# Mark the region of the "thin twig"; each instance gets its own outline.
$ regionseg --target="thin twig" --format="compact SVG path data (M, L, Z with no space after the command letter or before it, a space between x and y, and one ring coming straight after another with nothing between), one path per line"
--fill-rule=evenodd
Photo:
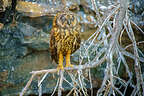
M51 95L52 96L54 96L54 94L58 86L59 82L59 77L56 84L56 85Z
M124 49L126 49L134 45L132 44L127 45ZM135 44L138 45L144 43L144 41L140 41Z
M133 43L134 52L135 58L135 71L137 79L137 87L139 91L139 95L144 95L144 86L142 74L140 64L138 50L136 43L135 37L133 31L133 30L131 26L130 21L128 21L129 31L128 36L130 37L131 35L131 38L130 38Z
M20 94L20 96L23 96L26 91L30 85L32 81L35 76L35 74L33 74L24 88Z
M144 32L136 23L131 20L129 21L133 24L144 34Z
M42 96L42 84L39 82L41 82L40 78L41 79L39 75L38 77L38 90L39 96Z
M48 74L48 72L46 73L45 74L41 80L39 81L38 86L39 87Z
M82 81L81 78L81 70L78 70L78 77L80 85L80 89L81 88L84 95L85 96L86 96L86 94L84 90L84 86Z

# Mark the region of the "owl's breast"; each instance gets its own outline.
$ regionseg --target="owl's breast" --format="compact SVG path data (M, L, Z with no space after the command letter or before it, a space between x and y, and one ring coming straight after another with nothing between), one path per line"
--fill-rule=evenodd
M57 52L59 53L60 50L65 56L67 54L65 53L69 50L71 50L72 53L76 51L80 46L80 41L81 43L80 36L79 31L81 31L75 28L73 28L61 29L60 28L56 30L54 34L55 34L55 38L56 42Z

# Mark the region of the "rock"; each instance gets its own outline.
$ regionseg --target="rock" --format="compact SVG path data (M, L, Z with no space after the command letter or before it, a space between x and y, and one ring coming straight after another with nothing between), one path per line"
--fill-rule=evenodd
M0 74L0 87L1 85L0 91L0 95L6 95L13 96L19 93L25 85L30 76L29 72L30 72L33 70L38 70L52 67L53 66L51 63L49 52L47 51L49 47L48 40L49 35L43 32L44 31L37 32L37 29L32 27L29 25L21 23L17 23L17 26L12 27L10 26L4 26L0 31ZM33 90L35 85L34 86L30 88ZM29 36L29 38L25 38L28 36ZM33 49L31 52L30 49ZM39 51L34 51L34 50L38 50Z

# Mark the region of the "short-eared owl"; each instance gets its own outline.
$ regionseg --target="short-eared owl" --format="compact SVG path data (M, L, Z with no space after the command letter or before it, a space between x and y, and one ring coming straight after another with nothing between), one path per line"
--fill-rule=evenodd
M81 39L80 38L80 33L79 35L81 27L78 22L76 15L77 14L75 14L71 12L59 12L54 18L53 22L53 26L51 31L50 46L51 55L52 59L54 59L58 65L57 69L63 69L63 58L65 55L66 63L66 67L70 67L74 66L70 63L70 55L76 51L80 46Z

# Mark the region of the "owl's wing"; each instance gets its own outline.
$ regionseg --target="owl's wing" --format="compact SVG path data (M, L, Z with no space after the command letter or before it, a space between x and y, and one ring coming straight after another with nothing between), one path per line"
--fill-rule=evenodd
M52 60L54 60L57 64L58 62L58 56L57 51L56 42L54 34L54 30L51 30L50 44L50 48L51 56Z

